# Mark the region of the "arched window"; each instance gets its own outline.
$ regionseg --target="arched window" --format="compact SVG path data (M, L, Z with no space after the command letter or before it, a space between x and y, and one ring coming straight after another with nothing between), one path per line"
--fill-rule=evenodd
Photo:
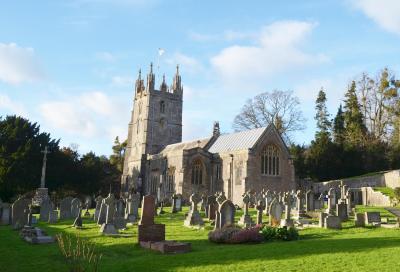
M261 156L261 173L264 175L279 176L280 174L280 157L279 150L273 145L267 145L263 150Z
M165 113L165 103L166 102L162 101L160 103L160 113L163 113L161 114Z
M167 173L167 177L166 182L167 182L166 187L166 191L169 193L173 193L174 191L175 173L175 169L176 168L172 167L168 169Z
M203 170L202 164L200 160L196 160L193 165L192 170L192 184L193 184L197 185L202 184Z

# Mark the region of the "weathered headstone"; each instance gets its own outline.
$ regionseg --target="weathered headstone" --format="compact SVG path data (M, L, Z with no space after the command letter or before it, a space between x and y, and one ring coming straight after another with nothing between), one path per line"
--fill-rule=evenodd
M28 212L28 205L32 204L31 203L31 200L21 197L15 201L12 205L12 209L11 214L12 225L14 229L19 229L23 227L23 226L27 224Z
M344 221L348 220L348 215L347 204L342 202L337 204L336 205L336 215L343 221Z
M144 242L148 242L150 241L154 242L165 241L165 224L154 224L155 208L155 199L153 195L147 195L143 197L141 213L141 218L138 225L138 243Z
M200 196L196 193L195 193L190 196L190 198L191 208L184 222L184 226L190 227L191 226L200 226L204 225L204 223L202 219L198 210L198 204L201 200Z
M272 192L269 190L268 190L264 193L265 203L265 215L269 216L269 207L272 200Z
M265 201L261 200L258 200L258 202L256 206L257 214L257 219L256 224L258 225L262 225L263 221L262 216L263 218L263 212L265 208Z
M319 214L319 227L321 227L321 228L325 227L325 219L328 215L327 213L321 212Z
M245 193L243 196L244 212L239 221L238 224L239 225L246 227L246 228L251 226L254 224L249 213L250 198L250 194L249 193Z
M78 216L78 214L81 210L82 205L81 201L77 198L74 198L71 202L71 215L73 218L77 218Z
M127 201L126 209L125 218L128 222L132 223L138 220L139 214L138 216L138 211L140 203L140 193L136 192L134 192L130 194Z
M123 200L122 199L118 199L116 205L116 212L114 216L114 224L117 229L126 229L126 225L127 221L126 222L124 214L125 210L125 204Z
M365 214L363 213L356 213L354 218L355 222L355 226L358 227L364 227L365 225Z
M380 212L365 212L365 224L371 224L376 226L380 226L381 224L381 219Z
M201 204L200 208L201 206L200 210L202 211L205 211L207 207L207 196L204 192L201 197Z
M219 229L224 227L227 226L234 225L234 218L236 209L233 203L229 200L225 200L219 207L215 224L215 229Z
M60 205L60 220L70 219L73 218L71 212L71 203L73 199L72 197L65 197L65 198L61 200Z
M100 209L103 198L101 196L97 196L95 199L96 205L95 207L94 220L96 222L98 221L99 213L100 213Z
M114 224L114 216L116 208L115 205L115 198L114 196L111 192L108 197L103 200L104 205L105 203L106 211L106 217L105 221L106 222L101 225L100 232L104 235L111 235L118 234L118 232Z
M284 219L281 220L280 226L293 227L294 227L294 222L292 218L291 220L291 204L292 198L289 192L288 192L284 194L283 201L285 208L285 215Z
M227 200L224 192L220 192L222 193L218 194L217 199L216 199L220 206L225 200Z
M2 212L0 220L0 225L8 225L10 224L11 212L11 205L8 203L2 203Z
M82 211L80 207L79 213L78 211L77 216L74 221L73 226L73 227L78 228L82 228L82 222L81 213Z
M49 219L49 213L54 209L54 205L53 204L49 198L45 199L44 198L40 205L40 215L39 220L42 221L47 222Z
M315 209L314 204L315 203L314 200L314 192L312 190L308 190L306 193L306 211L313 211Z
M330 188L328 192L328 207L326 211L326 213L331 214L329 215L333 215L335 214L336 206L336 192L334 188Z
M211 220L215 220L217 209L218 211L218 202L216 201L216 197L212 195L210 195L209 197L208 195L207 204L208 204L207 209L208 219Z
M53 210L49 212L49 216L48 223L52 224L57 223L58 217L58 212L57 210Z
M306 215L306 211L304 206L305 202L305 195L302 190L298 190L296 193L297 207L296 217L294 218L299 219L304 218Z
M276 197L271 203L269 209L269 222L270 226L280 226L281 218L282 218L283 208L281 204Z
M330 229L341 229L341 219L337 216L328 214L325 218L324 225L325 228Z
M180 194L174 194L172 198L172 213L174 213L178 212L182 210L182 195Z
M100 206L100 210L98 215L97 224L100 225L104 224L106 222L107 210L107 205L105 203L105 199L103 199L101 204Z

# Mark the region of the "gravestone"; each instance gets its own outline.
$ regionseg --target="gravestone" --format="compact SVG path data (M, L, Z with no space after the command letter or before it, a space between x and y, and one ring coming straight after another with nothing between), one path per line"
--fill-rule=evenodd
M19 229L23 227L23 226L27 224L28 212L28 205L30 205L32 201L23 197L21 197L15 201L12 205L11 210L11 219L12 225L14 229Z
M119 230L126 229L126 222L124 213L125 211L125 204L123 200L122 199L118 199L116 205L116 212L114 216L114 223L115 227Z
M71 219L73 218L71 212L71 205L73 198L71 197L65 197L65 198L61 200L60 205L60 220Z
M259 201L258 199L258 202L256 206L257 214L257 219L256 224L258 225L262 225L263 222L262 218L263 216L263 212L265 208L265 200L264 202L261 198Z
M172 213L176 213L177 212L182 211L182 195L180 194L174 194L172 200Z
M208 219L211 220L215 220L216 216L216 213L218 209L218 203L215 196L211 195L209 195L207 200L208 208L207 206L208 214Z
M106 208L106 216L105 223L102 224L100 229L100 233L104 235L113 235L118 234L118 232L114 224L114 216L116 208L115 205L115 198L114 196L111 192L105 200L104 198L103 202Z
M104 224L106 222L107 210L107 205L105 203L105 199L103 199L101 204L100 206L100 210L98 215L97 224L100 225Z
M40 205L40 215L39 220L42 221L47 222L49 219L49 213L54 209L54 205L53 204L49 198L46 198L45 200L44 198Z
M312 190L308 190L306 193L306 211L313 211L315 209L314 204L314 192Z
M202 211L206 211L207 205L207 196L204 192L201 197L201 206L200 210Z
M330 188L328 192L328 206L326 212L327 213L331 215L333 215L335 214L336 206L336 193L334 188Z
M337 204L336 205L336 215L343 221L344 221L348 220L348 215L347 204L342 202Z
M147 195L143 197L141 213L141 218L138 225L138 243L147 242L157 242L165 240L165 224L154 224L155 210L155 199L153 195Z
M78 217L78 213L81 211L82 205L81 201L77 198L74 198L71 202L71 215L73 218L77 218Z
M249 193L245 193L243 196L244 212L239 221L238 224L239 225L246 227L246 228L251 226L254 225L254 224L249 213L249 207L251 199L251 197Z
M10 224L11 212L11 205L8 203L2 203L2 211L0 219L0 225L8 225Z
M58 211L56 210L52 210L49 212L49 216L48 223L52 224L57 223L58 217Z
M78 214L77 212L77 216L74 221L73 226L74 227L80 229L78 228L82 228L82 222L81 213L82 209L80 207Z
M376 226L380 226L381 224L381 219L380 212L365 212L365 224L371 224Z
M347 211L348 215L349 215L353 214L352 209L353 205L351 197L351 192L349 188L346 192L346 197Z
M317 197L319 198L315 201L314 206L314 207L316 210L320 210L324 208L324 195L322 193Z
M236 209L233 203L230 200L226 200L219 206L216 218L215 229L219 229L227 226L234 225L234 218Z
M198 204L201 200L200 196L196 193L195 193L190 196L190 198L191 208L184 222L184 226L190 227L191 226L200 226L204 225L204 223L202 219L198 210Z
M296 208L297 206L296 217L294 218L298 219L301 219L305 217L306 215L306 211L304 206L305 202L305 195L302 190L298 190L296 193L296 199L297 203Z
M271 203L269 209L269 222L270 226L280 226L283 210L283 208L280 202L279 203L277 198L275 198Z
M100 209L103 198L101 196L97 196L95 199L96 205L95 207L94 220L96 222L98 221L99 213L100 213Z
M293 227L294 227L294 222L292 218L291 220L291 204L292 198L289 192L288 192L284 194L283 201L285 208L285 216L283 220L281 220L280 226Z
M138 211L140 203L140 193L136 192L134 192L130 194L127 201L125 219L128 221L126 222L134 223L137 219L138 221L139 214L138 216Z
M264 193L265 205L265 215L269 216L269 207L272 200L272 192L269 190L268 190Z
M325 228L325 219L328 215L328 214L324 212L320 212L319 215L319 227L323 228L324 226Z
M341 219L337 216L328 214L325 218L324 223L324 227L328 229L340 229L342 228L341 223Z
M355 216L354 221L355 219L355 226L358 227L364 227L365 225L365 213L356 213Z

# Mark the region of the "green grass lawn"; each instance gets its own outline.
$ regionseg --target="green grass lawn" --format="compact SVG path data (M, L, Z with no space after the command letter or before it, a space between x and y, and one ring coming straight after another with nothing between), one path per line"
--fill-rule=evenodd
M370 228L354 228L353 221L345 222L343 230L338 231L313 228L300 231L300 240L288 242L278 241L259 244L225 245L209 243L206 236L211 228L207 223L204 229L192 229L183 227L184 213L171 214L167 208L168 213L156 218L157 222L166 224L167 239L191 242L193 251L189 253L176 255L165 255L140 248L136 243L137 239L137 226L132 226L123 232L128 237L104 237L98 234L99 227L89 219L84 219L84 229L78 230L70 227L73 221L63 221L53 225L41 223L38 225L53 235L61 232L73 234L78 234L96 244L98 252L103 256L100 263L100 271L230 271L381 271L400 271L400 229ZM0 271L69 271L59 250L57 244L43 245L32 245L25 242L20 239L17 231L13 231L9 226L0 226ZM255 212L251 213L255 219ZM362 207L356 209L362 211Z
M374 191L378 191L385 195L390 197L391 199L396 197L395 196L394 189L387 187L374 187L373 189Z

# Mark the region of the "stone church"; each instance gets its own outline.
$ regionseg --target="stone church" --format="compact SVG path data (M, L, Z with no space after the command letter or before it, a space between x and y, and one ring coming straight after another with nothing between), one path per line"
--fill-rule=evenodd
M155 90L155 78L151 64L145 85L140 72L136 81L132 113L128 129L128 138L121 184L121 192L126 192L134 188L144 194L152 194L162 198L171 196L175 193L181 193L186 200L194 192L211 194L223 191L227 198L238 204L242 201L241 195L246 191L251 190L260 191L264 188L276 191L285 191L295 189L295 176L294 167L287 147L273 124L261 128L221 135L218 122L215 122L209 137L182 143L182 123L183 89L178 65L171 87L167 86L164 75L159 90Z

